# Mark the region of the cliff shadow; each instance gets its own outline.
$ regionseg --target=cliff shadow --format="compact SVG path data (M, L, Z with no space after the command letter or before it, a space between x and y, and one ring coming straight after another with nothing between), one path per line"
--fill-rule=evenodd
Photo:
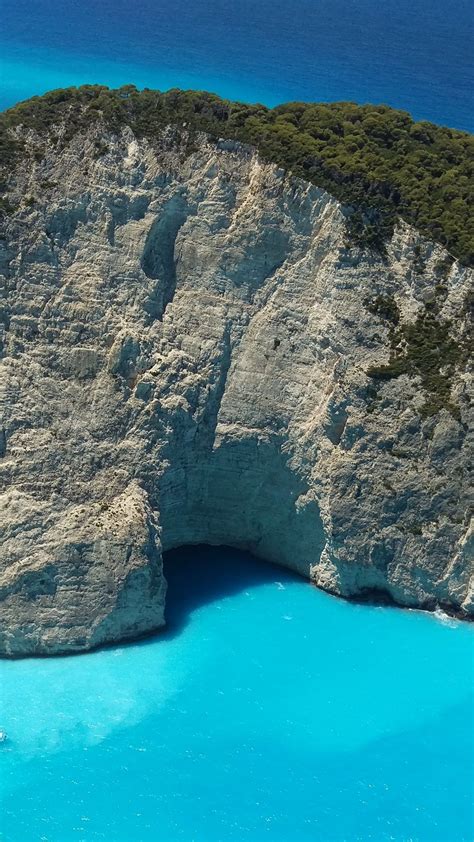
M211 450L201 444L196 435L191 448L185 442L176 444L177 459L170 462L170 468L160 480L159 494L153 504L160 512L163 551L190 545L228 546L249 552L261 559L292 569L309 578L312 566L319 561L326 538L317 500L308 494L307 481L290 466L280 438L262 441L254 434L242 435L223 439Z
M178 634L191 620L194 611L217 600L237 594L257 586L278 582L287 583L301 579L298 574L273 563L259 559L247 552L226 546L189 545L168 551L163 554L163 569L168 586L165 612L166 626L159 636L169 638Z
M146 308L151 318L162 319L167 306L173 299L177 285L175 249L177 236L186 219L187 207L182 197L178 195L170 199L152 225L147 236L141 261L141 267L147 277L158 281L153 302L148 304Z

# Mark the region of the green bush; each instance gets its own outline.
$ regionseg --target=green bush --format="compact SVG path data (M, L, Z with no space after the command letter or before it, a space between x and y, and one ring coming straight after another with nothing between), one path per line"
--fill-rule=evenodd
M377 295L372 301L368 300L364 301L366 308L372 313L379 316L382 320L387 321L396 326L400 320L400 314L398 306L394 298L388 295Z
M197 131L254 145L262 157L329 191L347 206L347 229L350 242L382 252L398 216L402 218L445 247L464 264L474 265L474 217L471 212L474 138L467 133L421 121L415 123L408 113L380 105L359 105L349 102L325 104L291 102L274 108L228 101L206 92L173 90L163 93L146 89L140 92L130 85L113 91L103 86L87 85L79 88L60 89L19 104L0 115L0 162L8 170L24 153L24 148L11 130L19 126L34 129L58 142L64 142L93 122L101 120L114 131L128 124L137 135L154 139L166 125L175 124L179 132L188 137L187 153L193 149L192 134ZM424 271L421 258L415 261L415 271ZM66 133L61 135L54 129L66 124Z
M427 416L437 413L443 406L458 418L458 408L453 405L450 399L452 377L456 368L463 361L465 348L451 337L451 322L440 320L436 312L431 312L428 307L417 316L414 323L401 325L390 332L391 353L389 362L385 365L370 367L367 372L370 377L377 381L389 380L404 374L419 376L426 395L426 399L422 409L422 415Z

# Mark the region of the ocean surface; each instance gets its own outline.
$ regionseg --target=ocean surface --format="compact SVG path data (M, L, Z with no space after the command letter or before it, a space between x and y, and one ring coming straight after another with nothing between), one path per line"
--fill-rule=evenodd
M168 631L146 641L75 657L4 662L0 665L1 695L0 725L10 738L0 746L3 842L59 842L104 840L108 842L218 842L255 840L361 842L471 842L473 835L473 679L474 629L468 625L419 612L355 605L324 594L289 572L229 549L183 549L168 557L166 571L169 582Z
M6 0L2 0L0 27L0 109L52 88L88 83L101 83L113 86L129 83L162 89L177 87L206 89L233 98L272 105L289 100L381 102L410 111L417 118L474 131L474 7L471 0L133 0Z

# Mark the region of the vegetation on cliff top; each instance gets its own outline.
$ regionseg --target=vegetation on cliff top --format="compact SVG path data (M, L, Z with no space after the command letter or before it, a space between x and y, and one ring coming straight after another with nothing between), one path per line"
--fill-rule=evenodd
M146 89L140 92L130 85L114 91L100 85L54 91L19 104L0 115L0 162L8 168L22 153L22 140L15 139L11 130L21 126L47 132L64 122L63 141L99 117L114 131L128 124L137 135L154 138L165 125L176 124L190 134L190 149L193 131L204 131L215 137L233 139L255 146L262 157L327 190L351 209L348 228L353 242L380 250L397 217L404 219L430 238L440 243L464 264L474 265L474 225L472 213L472 183L474 156L474 137L464 132L424 122L415 122L408 113L382 105L358 105L348 102L325 104L289 103L272 108L227 101L206 92L172 90L166 93Z

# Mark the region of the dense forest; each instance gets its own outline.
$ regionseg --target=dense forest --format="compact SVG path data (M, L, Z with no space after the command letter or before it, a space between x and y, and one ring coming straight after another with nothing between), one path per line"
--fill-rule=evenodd
M425 122L415 122L408 113L382 105L358 105L348 102L326 104L290 103L271 108L228 101L206 92L172 90L165 93L149 90L138 91L131 85L114 91L100 85L54 91L19 104L0 115L0 156L3 167L11 166L22 153L22 143L12 130L20 126L54 134L54 126L66 124L61 143L94 120L101 119L114 131L127 123L137 135L154 138L165 125L174 124L184 131L191 152L193 133L202 130L215 137L234 139L255 146L262 157L329 191L348 207L348 232L353 242L382 251L397 217L404 219L430 238L440 243L464 264L474 265L474 219L472 214L474 137L467 133ZM3 202L3 208L8 212L8 202ZM97 152L105 154L106 146Z

